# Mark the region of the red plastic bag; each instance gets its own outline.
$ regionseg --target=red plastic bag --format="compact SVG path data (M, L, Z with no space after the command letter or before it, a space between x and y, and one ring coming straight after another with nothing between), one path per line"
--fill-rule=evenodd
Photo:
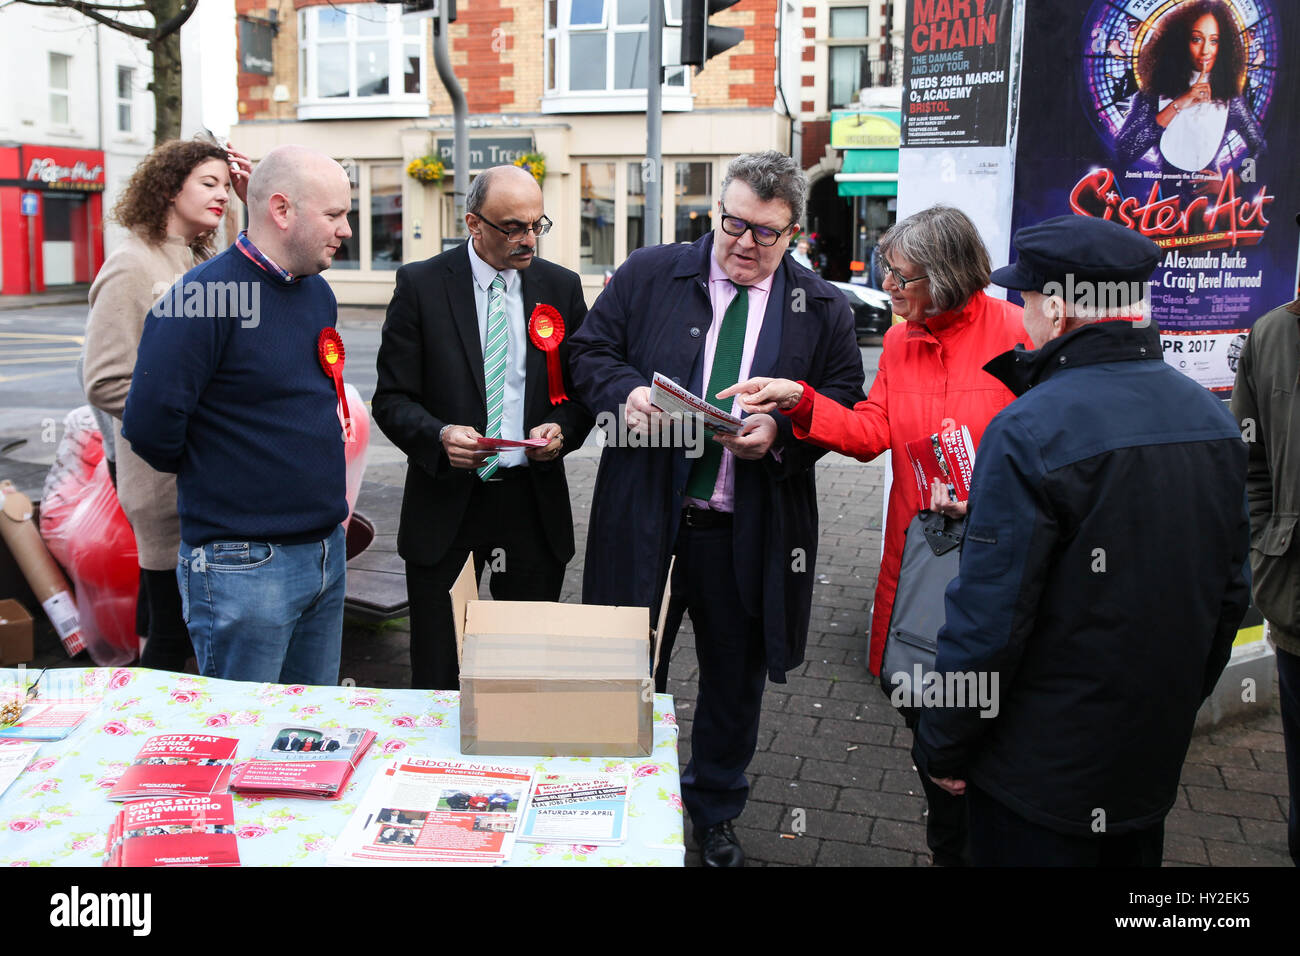
M43 489L40 516L40 530L46 545L72 581L80 618L82 638L93 661L99 666L115 666L128 663L137 658L139 641L135 631L139 570L134 534L122 510L109 477L100 434L87 406L71 411L65 420L65 431Z

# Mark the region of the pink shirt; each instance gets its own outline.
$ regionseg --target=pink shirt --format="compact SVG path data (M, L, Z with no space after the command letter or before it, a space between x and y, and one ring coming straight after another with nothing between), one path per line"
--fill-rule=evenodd
M721 405L714 394L718 389L710 389L709 381L721 326L725 313L738 291L717 261L716 256L710 256L709 292L713 313L713 319L705 339L702 398L739 416L739 398L733 398L729 405ZM749 287L748 300L749 307L738 381L743 381L750 377L750 371L761 331L769 295L773 282L773 274ZM727 512L733 512L734 455L724 448L713 496L706 502L687 496L685 504ZM711 433L706 433L708 441L712 441Z

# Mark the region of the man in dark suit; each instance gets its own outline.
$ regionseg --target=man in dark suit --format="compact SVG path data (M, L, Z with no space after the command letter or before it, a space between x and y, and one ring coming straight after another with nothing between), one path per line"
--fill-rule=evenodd
M789 422L763 414L749 416L738 436L687 443L688 428L675 448L626 434L658 427L648 385L657 371L713 402L718 392L752 375L779 375L806 381L845 406L862 400L863 367L848 303L834 287L783 258L804 208L808 185L797 162L775 151L738 157L726 171L716 231L690 245L665 245L636 251L616 272L573 341L572 371L579 398L595 412L607 435L591 511L583 595L586 603L658 607L674 554L673 596L692 615L699 661L699 688L692 731L692 759L682 775L683 795L706 866L740 866L744 858L731 823L743 811L749 787L744 772L754 752L765 676L780 684L804 656L818 537L813 466L824 451L794 439Z
M491 569L490 588L496 600L558 600L566 565L574 552L572 520L562 454L581 446L591 426L591 415L575 401L567 369L568 344L587 312L578 275L536 257L536 239L550 228L537 182L521 168L500 165L478 175L465 199L470 241L434 258L399 268L378 354L378 382L371 406L378 426L409 458L397 550L405 561L411 624L412 687L453 690L458 687L458 661L448 590L471 553L480 579L485 564ZM546 439L545 447L511 448L491 454L482 439Z

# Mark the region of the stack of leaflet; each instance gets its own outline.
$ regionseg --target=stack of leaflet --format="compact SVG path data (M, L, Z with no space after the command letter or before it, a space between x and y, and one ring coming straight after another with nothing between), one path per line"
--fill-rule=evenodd
M234 824L233 799L228 793L207 796L173 797L133 802L119 811L109 831L104 865L110 867L195 866L238 866L240 861Z
M626 840L630 772L569 775L544 775L536 777L529 802L517 838L526 842L595 845L618 845Z
M63 739L84 720L86 716L97 708L101 702L98 698L66 700L36 698L22 705L21 716L13 723L0 726L0 738L9 738L47 742Z
M499 865L511 858L515 834L531 789L532 773L526 768L409 757L398 760L375 776L344 831L335 842L328 862L337 865Z
M968 501L975 451L969 430L966 426L954 426L943 431L907 442L905 448L913 468L914 477L923 505L928 507L933 482L938 481L947 486L951 498L956 502Z
M0 796L10 786L26 768L32 757L39 750L39 744L15 740L0 740Z
M126 770L108 795L108 799L118 801L179 795L203 796L226 792L232 768L231 763L238 745L238 739L202 734L170 734L150 737L137 754L133 765Z
M320 729L287 724L272 729L262 741L253 759L241 765L235 771L230 786L233 791L270 796L309 797L337 800L344 792L360 759L377 736L375 732L359 728L341 729Z

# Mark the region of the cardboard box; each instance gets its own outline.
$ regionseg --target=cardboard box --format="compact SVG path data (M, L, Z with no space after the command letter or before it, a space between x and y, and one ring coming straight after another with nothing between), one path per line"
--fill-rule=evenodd
M669 595L665 593L657 628L649 628L649 609L540 602L480 601L471 556L450 592L460 658L461 749L463 754L553 756L648 756L653 746L653 676Z
M0 601L0 667L30 662L34 657L33 640L33 618L17 600L8 599Z

